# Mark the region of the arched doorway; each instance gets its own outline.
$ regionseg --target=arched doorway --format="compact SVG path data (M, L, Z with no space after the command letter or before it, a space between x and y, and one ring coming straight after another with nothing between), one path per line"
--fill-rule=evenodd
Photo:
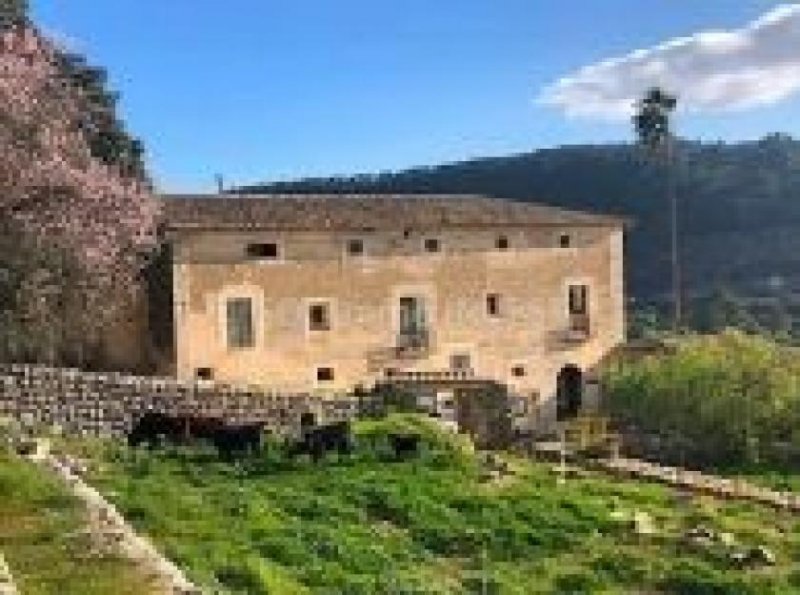
M574 365L570 364L563 367L558 374L557 383L557 421L561 421L575 417L580 412L582 396L582 374L580 369Z

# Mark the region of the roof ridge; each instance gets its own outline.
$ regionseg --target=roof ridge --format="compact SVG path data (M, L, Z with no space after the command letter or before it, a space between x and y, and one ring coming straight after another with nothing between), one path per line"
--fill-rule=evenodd
M232 194L160 194L168 227L194 228L327 229L385 229L401 227L422 228L479 226L584 225L625 225L621 217L568 209L536 202L474 194L384 194L364 193L330 194Z

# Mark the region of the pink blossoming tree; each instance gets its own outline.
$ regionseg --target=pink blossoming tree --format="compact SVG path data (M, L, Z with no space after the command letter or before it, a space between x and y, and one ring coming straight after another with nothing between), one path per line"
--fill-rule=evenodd
M65 77L57 48L30 25L19 21L0 30L0 214L7 244L14 237L18 253L12 255L13 246L2 246L0 284L6 283L5 301L0 290L0 307L9 329L13 318L17 334L40 346L9 357L36 357L59 363L66 346L83 352L85 361L87 349L100 349L115 328L126 334L123 328L142 312L143 294L141 270L157 241L154 235L159 208L146 180L118 165L94 157L88 139L86 110L88 102L82 90ZM43 328L51 337L44 342L35 338Z

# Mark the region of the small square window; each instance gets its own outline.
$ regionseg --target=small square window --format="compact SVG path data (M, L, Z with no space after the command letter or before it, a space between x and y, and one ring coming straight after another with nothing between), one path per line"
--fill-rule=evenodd
M504 235L499 235L496 240L496 248L499 250L507 250L509 247L509 242L508 237Z
M463 371L471 369L471 358L469 354L460 353L451 355L450 360L450 366L451 370L459 371Z
M426 252L433 253L439 252L441 247L440 242L438 238L426 238L424 242L424 247Z
M519 364L518 365L514 365L512 368L512 375L515 377L524 377L526 373L525 367L523 365Z
M278 256L278 245L275 243L252 243L247 245L246 253L249 258L258 259L276 259Z
M559 240L559 244L561 248L569 248L571 245L571 236L565 233L560 235Z
M197 379L202 380L213 380L213 372L212 368L208 367L198 367L195 374Z
M501 295L494 293L486 295L486 312L488 316L495 317L499 317L501 314Z
M318 382L332 382L334 379L334 369L331 367L318 367L316 371L316 377Z
M347 251L349 255L354 256L359 256L364 254L364 245L363 240L358 238L354 238L347 241Z
M329 303L317 303L309 305L309 329L313 331L327 331L331 328Z

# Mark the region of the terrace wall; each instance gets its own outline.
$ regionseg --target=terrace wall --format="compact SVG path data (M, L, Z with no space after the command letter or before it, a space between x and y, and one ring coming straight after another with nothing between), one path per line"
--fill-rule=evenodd
M314 412L318 423L352 418L375 411L377 400L370 396L359 398L347 395L325 398L308 394L280 394L253 387L234 386L208 382L184 382L169 378L125 375L118 373L91 373L75 369L53 368L35 365L0 364L0 417L10 417L28 422L59 426L67 433L102 436L124 436L144 412L152 410L179 415L202 416L221 416L233 422L263 422L274 433L292 432L298 428L300 415L305 412Z

